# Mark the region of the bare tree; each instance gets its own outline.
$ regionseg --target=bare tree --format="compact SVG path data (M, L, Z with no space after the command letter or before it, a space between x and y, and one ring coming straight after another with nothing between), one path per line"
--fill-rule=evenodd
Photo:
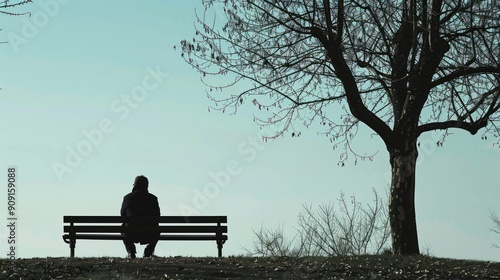
M28 12L19 13L17 12L12 12L11 10L16 8L17 7L28 3L32 3L32 0L13 1L7 0L2 0L4 1L0 1L0 13L3 14L15 16L29 14Z
M301 123L307 127L321 125L320 132L328 136L334 144L344 148L340 158L341 166L351 155L354 162L365 157L352 152L350 144L362 122L383 140L389 153L392 172L389 209L393 252L402 255L419 254L414 197L418 139L423 133L438 130L443 132L443 138L436 144L441 146L450 128L462 129L474 135L481 130L482 137L499 136L500 106L500 2L493 0L309 0L204 0L205 12L197 16L196 35L193 39L181 41L182 57L199 72L208 88L208 97L215 102L215 109L234 113L248 101L260 109L254 120L261 126L280 123L283 128L270 138L277 137L288 131L292 136L299 135L296 126ZM242 91L224 90L241 82ZM211 7L217 12L215 20L208 18Z
M253 231L256 237L253 248L246 251L253 255L268 256L289 256L293 257L312 256L338 256L372 254L379 254L386 248L390 235L389 219L385 201L380 199L375 189L373 203L364 206L352 195L349 202L342 192L337 205L333 203L319 205L316 210L310 205L303 205L303 209L300 213L296 235L291 239L286 237L282 227L272 230L263 227L258 231Z
M29 12L25 12L21 13L13 12L11 10L16 8L19 6L32 2L32 0L15 1L3 0L4 1L0 1L0 14L8 15L12 16L16 16L29 14ZM4 44L9 42L0 42L0 44ZM1 29L0 29L1 32L3 30Z
M33 0L12 1L6 0L2 0L4 1L0 1L0 14L8 15L13 16L17 16L22 15L29 14L28 12L22 13L11 12L10 10L22 5L33 2L31 1ZM4 41L0 41L0 44L4 44L9 43ZM1 32L3 30L1 29L0 29ZM3 89L1 88L0 88L1 91Z

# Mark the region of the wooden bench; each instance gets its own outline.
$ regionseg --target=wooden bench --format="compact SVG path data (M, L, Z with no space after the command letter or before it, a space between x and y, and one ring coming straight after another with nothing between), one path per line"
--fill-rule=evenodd
M194 240L198 241L209 240L215 240L218 248L218 257L222 257L222 249L223 245L227 239L227 216L159 216L154 217L136 216L132 217L112 216L63 216L64 230L63 240L70 245L70 255L73 259L77 239L88 240L123 240L122 232L131 232L131 229L122 226L122 223L146 223L150 222L159 224L160 235L159 240ZM140 229L135 229L134 232L145 232Z

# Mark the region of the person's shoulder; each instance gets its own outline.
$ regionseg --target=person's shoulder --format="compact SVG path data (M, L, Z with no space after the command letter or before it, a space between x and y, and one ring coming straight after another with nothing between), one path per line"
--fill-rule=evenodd
M134 195L134 194L135 193L131 192L127 194L122 198L127 199Z
M157 196L153 195L155 194L149 193L148 193L150 197L151 197L155 199L157 199Z

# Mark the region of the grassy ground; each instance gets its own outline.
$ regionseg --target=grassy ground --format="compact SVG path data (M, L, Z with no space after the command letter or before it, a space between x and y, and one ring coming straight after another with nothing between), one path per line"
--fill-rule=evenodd
M13 263L5 259L0 260L0 279L124 279L291 279L443 279L500 279L500 263L434 258L421 256L407 257L380 256L363 256L320 258L261 258L239 257L216 258L154 257L149 259L99 258L44 258L20 259Z

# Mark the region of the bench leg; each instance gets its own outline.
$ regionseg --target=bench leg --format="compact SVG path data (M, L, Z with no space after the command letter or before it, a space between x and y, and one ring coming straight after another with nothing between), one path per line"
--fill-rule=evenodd
M222 250L224 241L222 240L217 240L218 253L218 257L221 258L222 256Z
M75 248L76 244L76 240L70 240L70 257L73 258L74 258Z

